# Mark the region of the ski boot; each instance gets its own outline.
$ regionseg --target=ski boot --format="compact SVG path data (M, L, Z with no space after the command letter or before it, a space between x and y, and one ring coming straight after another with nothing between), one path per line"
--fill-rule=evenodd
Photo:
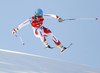
M47 45L46 50L47 48L50 49L54 49L56 47L52 47L49 45Z
M63 52L68 48L64 47L62 48L64 49L60 51Z
M67 47L63 47L62 45L58 46L60 48L61 52L60 56L66 49L68 49L72 44L72 43Z
M64 52L67 48L63 46L61 44L57 47L62 51L60 52Z
M51 47L48 43L47 41L43 42L43 44L47 47L44 49L54 49L56 47Z

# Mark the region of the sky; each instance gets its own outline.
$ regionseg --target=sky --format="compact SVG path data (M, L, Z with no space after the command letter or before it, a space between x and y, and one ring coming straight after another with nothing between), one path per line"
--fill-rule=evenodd
M99 21L100 13L100 1L98 0L49 0L51 1L45 0L0 0L0 24L0 48L2 49L15 51L27 53L37 55L43 56L56 59L63 60L75 63L88 65L91 66L98 68L100 68L100 33L99 35L100 29L100 19ZM34 13L37 8L41 8L45 14L54 14L59 16L63 19L76 18L98 18L98 20L82 20L66 21L59 23L57 19L45 19L43 25L52 31L53 34L61 41L62 45L66 46L66 47L71 43L73 43L73 45L68 49L60 56L59 55L61 52L59 48L55 45L51 38L47 37L47 40L50 45L55 47L56 48L52 50L50 49L45 49L45 47L39 38L35 37L33 33L33 28L32 30L31 24L24 27L18 31L17 35L20 36L25 44L26 45L22 45L20 39L12 35L13 28L15 28L27 19L34 15Z

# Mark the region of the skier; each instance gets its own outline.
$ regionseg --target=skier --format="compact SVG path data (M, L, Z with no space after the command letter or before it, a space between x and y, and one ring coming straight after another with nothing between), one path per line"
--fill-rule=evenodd
M46 39L46 37L50 37L58 47L61 51L62 53L66 48L67 50L67 48L63 46L59 40L55 37L49 29L43 26L43 22L45 18L54 18L58 19L59 22L63 22L63 19L56 15L50 14L43 14L43 11L41 9L37 9L35 12L35 15L25 21L16 28L12 33L14 35L23 27L29 24L31 24L33 29L33 31L36 37L39 37L47 49L48 48L52 49L54 47L51 47L48 43Z

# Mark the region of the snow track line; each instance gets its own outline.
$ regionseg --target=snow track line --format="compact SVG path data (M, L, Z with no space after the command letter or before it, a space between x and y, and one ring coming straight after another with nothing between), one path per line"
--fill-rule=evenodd
M67 61L56 59L46 57L37 55L25 53L14 51L8 50L0 49L0 51L5 52L11 53L24 55L29 56L31 56L43 58L47 59L60 61L67 62Z
M0 49L0 51L12 53L25 55L32 56L33 56L44 58L48 58L46 57L41 56L37 55L36 55L25 53L14 51L8 50ZM48 59L50 59L49 57Z

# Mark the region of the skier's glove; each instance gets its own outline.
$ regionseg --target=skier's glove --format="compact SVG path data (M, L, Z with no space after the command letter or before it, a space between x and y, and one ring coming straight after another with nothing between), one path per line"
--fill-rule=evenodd
M59 22L63 22L63 19L62 18L58 18L58 19Z
M12 29L15 31L12 31L13 36L14 35L19 31L16 29Z

